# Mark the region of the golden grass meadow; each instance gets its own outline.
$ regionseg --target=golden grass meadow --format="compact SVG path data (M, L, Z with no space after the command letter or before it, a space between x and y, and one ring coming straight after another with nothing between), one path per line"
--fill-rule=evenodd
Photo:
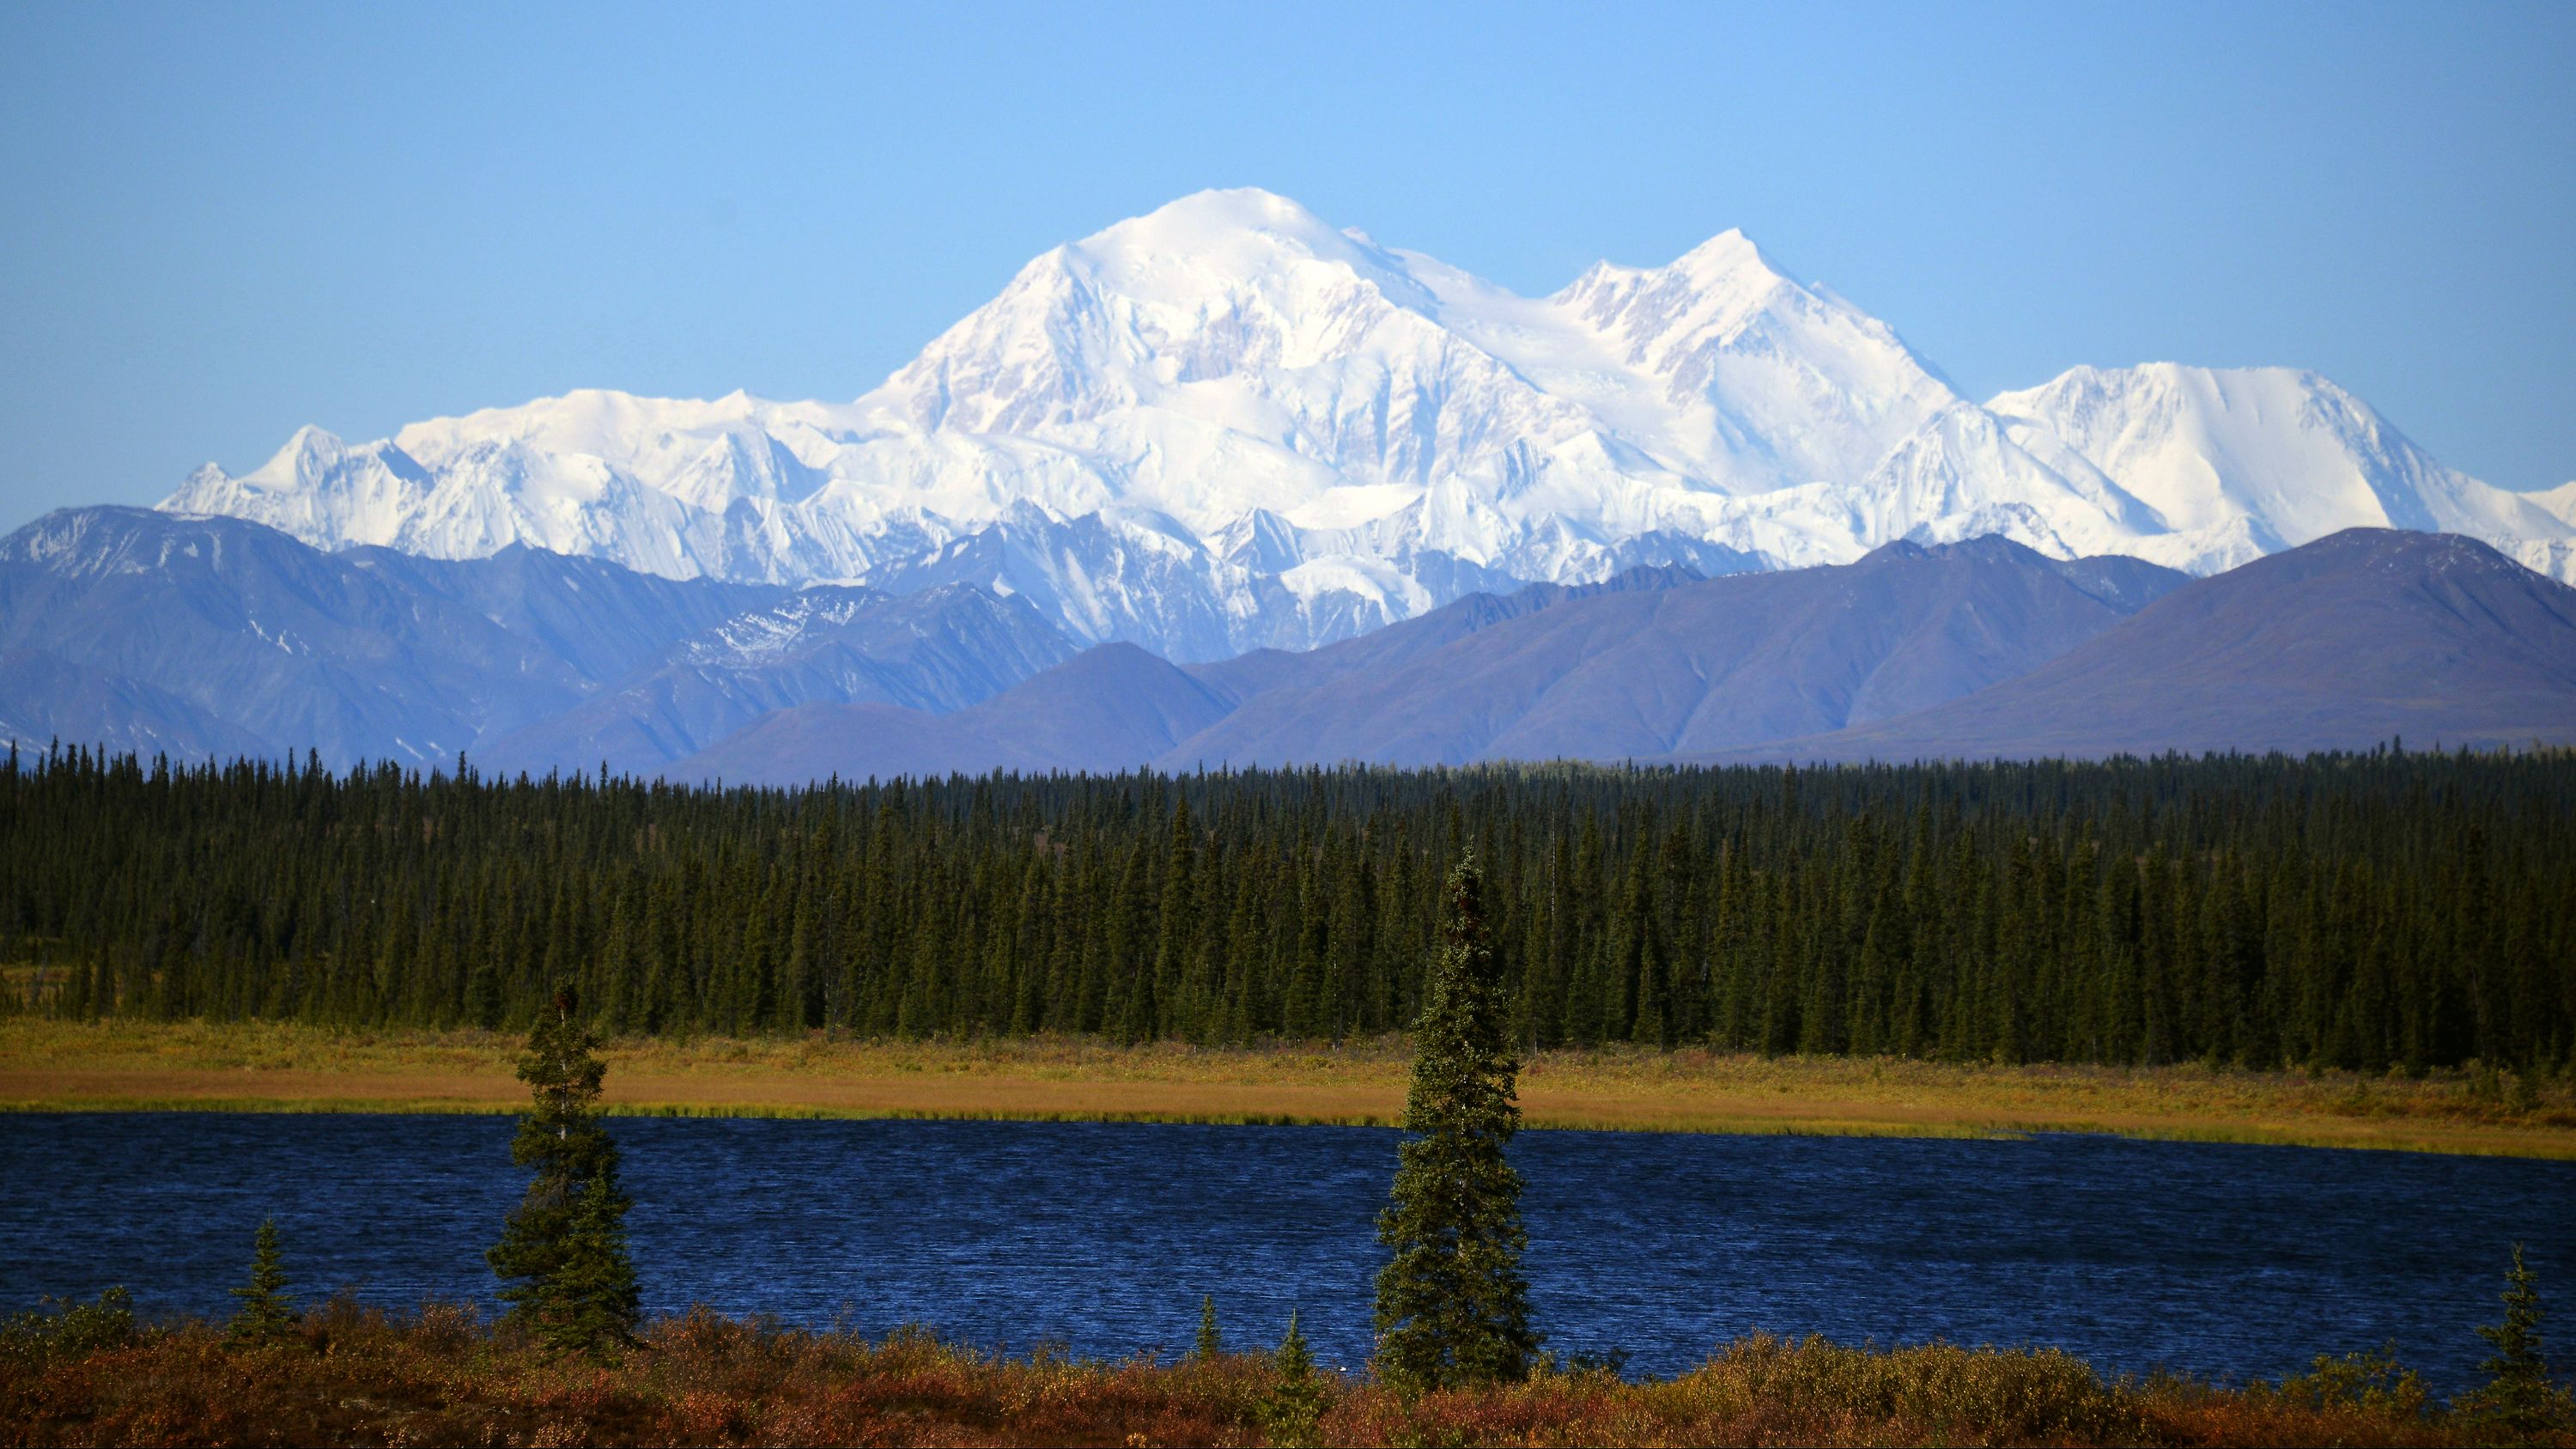
M2422 1078L2247 1071L2192 1064L2139 1068L1983 1064L1609 1049L1533 1053L1520 1074L1520 1098L1531 1129L1965 1136L2065 1131L2156 1138L2576 1159L2576 1097L2559 1081L2510 1099L2472 1072L2437 1072ZM858 1041L803 1038L624 1039L606 1044L608 1109L631 1114L1391 1125L1400 1114L1410 1056L1402 1038L1216 1049L1174 1044L1119 1047L1085 1039ZM360 1032L282 1024L0 1019L0 1109L28 1111L168 1110L514 1113L526 1099L513 1074L520 1038L499 1032L404 1030Z

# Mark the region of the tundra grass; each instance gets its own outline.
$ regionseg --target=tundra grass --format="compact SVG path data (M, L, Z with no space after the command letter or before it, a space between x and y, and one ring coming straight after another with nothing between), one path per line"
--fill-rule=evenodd
M1520 1097L1531 1128L1973 1137L2048 1132L2576 1159L2576 1096L2559 1080L2508 1093L2468 1072L2439 1072L2420 1078L2248 1071L2185 1065L2140 1068L2028 1066L1607 1048L1533 1053L1523 1065ZM796 1038L622 1039L606 1045L608 1109L621 1114L1389 1125L1399 1119L1410 1057L1402 1038L1213 1049L1176 1044L1119 1047L1084 1038L910 1042L830 1040L819 1034ZM511 1034L469 1031L352 1032L273 1023L89 1023L0 1017L0 1111L175 1110L367 1112L513 1112L526 1100L512 1069L521 1043Z

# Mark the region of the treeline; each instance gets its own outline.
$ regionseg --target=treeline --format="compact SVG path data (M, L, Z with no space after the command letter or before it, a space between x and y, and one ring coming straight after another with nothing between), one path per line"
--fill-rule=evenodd
M11 967L10 1010L522 1029L564 981L608 1033L1099 1034L1126 1041L1341 1037L1402 1027L1417 1010L1447 863L1471 848L1485 868L1494 935L1526 1044L1641 1043L2013 1061L2294 1063L2373 1070L2485 1063L2576 1068L2576 754L2371 754L1817 769L1641 770L1567 766L1018 778L717 791L600 777L507 780L380 766L344 774L258 762L184 768L69 749L0 767L0 963Z

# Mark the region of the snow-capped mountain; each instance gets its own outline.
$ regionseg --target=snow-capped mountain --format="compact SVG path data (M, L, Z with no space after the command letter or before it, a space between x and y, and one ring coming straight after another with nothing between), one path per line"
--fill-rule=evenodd
M2439 464L2357 397L2315 373L2282 368L2217 370L2155 364L2123 369L2078 368L2039 388L2002 394L1986 404L2016 441L2067 447L2144 506L2156 527L2123 551L2197 572L2211 573L2357 525L2455 533L2484 539L2534 569L2566 579L2576 485L2529 496L2499 489Z
M1960 397L1888 327L1824 288L1795 282L1735 231L1656 269L1598 265L1554 296L1526 299L1430 258L1334 228L1284 197L1251 190L1201 193L1044 254L870 394L848 404L665 400L594 391L418 424L357 447L310 428L250 474L201 468L162 507L256 518L324 548L368 543L452 559L520 544L608 558L653 574L779 583L858 580L897 591L959 581L1023 595L1074 638L1134 641L1180 661L1340 639L1515 580L1586 582L1639 563L1681 562L1703 573L1850 561L1895 538L1942 543L1995 532L2060 558L2115 551L2202 573L2358 524L2474 533L2543 571L2576 578L2576 487L2515 495L2441 467L2360 402L2313 373L2182 368L2086 369L1981 406Z

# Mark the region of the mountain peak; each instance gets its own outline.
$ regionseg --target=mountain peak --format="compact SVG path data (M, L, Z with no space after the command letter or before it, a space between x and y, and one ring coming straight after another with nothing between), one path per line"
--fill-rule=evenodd
M2545 507L2458 474L2432 459L2362 400L2318 373L2293 367L2210 368L2161 361L2127 368L2076 367L2037 388L2000 394L1986 405L2017 432L2038 431L2061 442L2150 508L2168 533L2140 555L2200 571L2246 562L2256 554L2299 545L2354 525L2472 534L2500 541L2535 566L2557 567L2552 550L2571 535L2570 522Z
M1289 197L1256 188L1210 189L1186 195L1140 216L1117 222L1060 250L1066 255L1134 273L1181 269L1218 274L1275 268L1281 255L1384 267L1384 254L1374 245L1337 228Z
M2004 533L2048 555L2123 553L2205 572L2355 523L2450 529L2496 540L2527 564L2576 575L2576 494L2505 494L2434 463L2340 388L2293 370L2087 369L1981 409L1965 400L1890 327L1827 288L1791 277L1734 227L1655 267L1597 266L1559 294L1532 298L1330 222L1278 192L1241 187L1196 192L1047 251L870 393L848 404L652 398L595 389L418 424L357 447L312 428L248 477L201 469L163 505L254 518L329 549L369 543L456 559L519 542L613 559L655 574L762 582L969 579L1023 595L1088 644L1123 638L1194 660L1266 645L1312 648L1481 590L1598 579L1627 563L1678 559L1709 569L1849 562L1886 540Z
M1174 199L1135 220L1167 226L1219 226L1245 229L1270 228L1332 230L1321 218L1293 198L1258 187L1207 188Z
M1776 285L1799 286L1739 228L1730 228L1702 242L1661 266L1635 266L1605 260L1597 261L1550 300L1595 306L1602 295L1640 291L1666 293L1678 286L1693 293L1734 292L1757 296Z
M271 465L287 464L308 459L327 459L345 452L348 448L343 438L316 425L306 424L298 428L283 447L270 460Z
M309 489L351 451L340 436L308 423L296 429L285 444L258 467L240 478L241 484L255 490L290 491Z
M1685 274L1704 282L1737 277L1768 282L1788 281L1788 276L1739 228L1729 228L1686 252L1662 270Z

